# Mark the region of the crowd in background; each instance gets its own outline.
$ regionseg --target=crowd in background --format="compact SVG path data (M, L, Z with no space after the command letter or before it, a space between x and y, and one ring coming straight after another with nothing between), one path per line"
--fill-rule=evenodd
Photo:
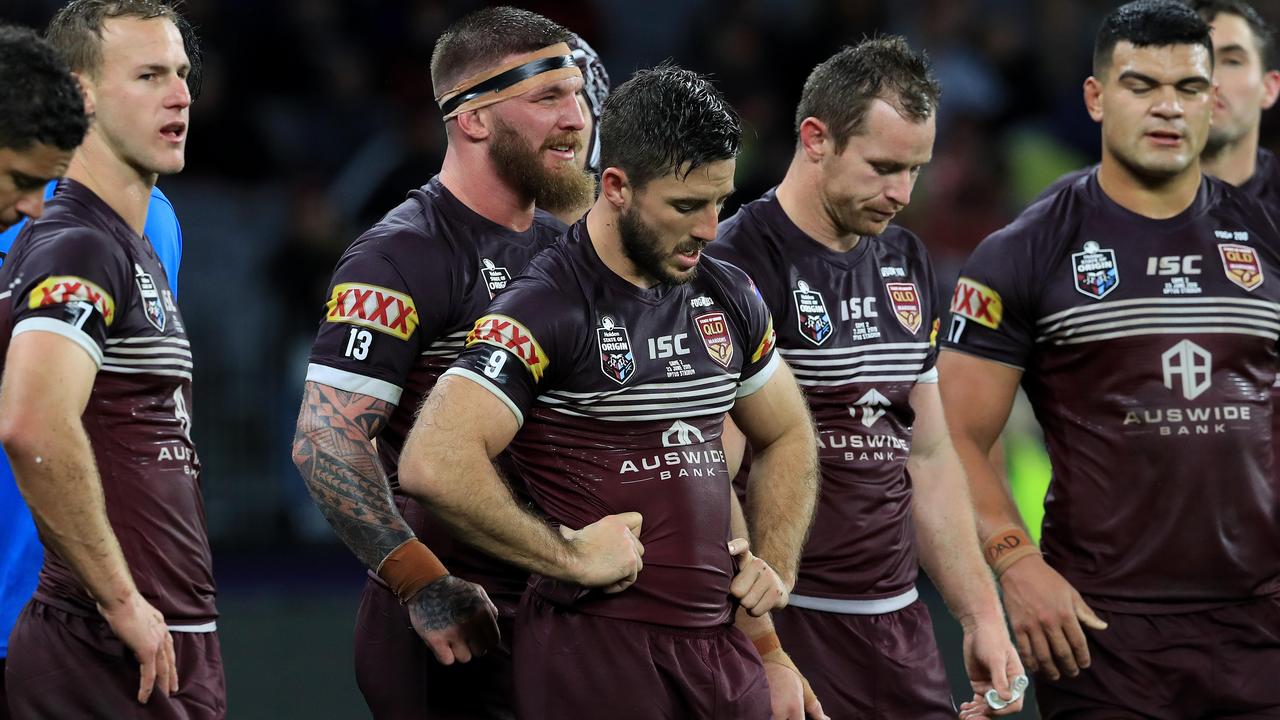
M216 545L254 546L336 541L311 504L290 460L289 450L308 352L323 306L332 265L355 236L437 171L446 144L428 73L431 47L444 26L483 3L454 0L186 0L183 9L204 43L201 94L192 109L186 171L160 180L184 227L183 303L196 359L194 434L200 448L211 537ZM793 111L808 70L841 46L878 32L902 34L929 53L944 89L935 154L899 222L917 232L930 248L941 282L949 285L965 256L987 234L1002 226L1059 174L1097 160L1099 131L1083 110L1080 86L1089 72L1094 29L1115 3L1107 0L700 0L535 2L515 3L544 14L582 35L599 51L615 83L667 58L712 76L745 118L745 145L737 166L737 193L725 214L779 181L794 150ZM41 27L63 0L4 0L0 20ZM1264 119L1264 146L1275 136L1276 119ZM1279 9L1255 3L1274 23Z

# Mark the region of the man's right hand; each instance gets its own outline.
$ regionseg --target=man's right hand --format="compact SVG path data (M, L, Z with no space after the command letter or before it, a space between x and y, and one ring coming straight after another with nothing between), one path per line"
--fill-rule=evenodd
M635 582L643 566L642 557L645 549L639 539L642 525L641 513L628 512L607 516L577 531L561 526L561 535L569 541L575 558L572 579L580 585L601 588L607 593L621 592Z
M157 686L163 695L167 697L178 691L178 678L173 641L163 615L135 591L129 598L108 609L99 603L98 609L114 633L134 654L140 665L140 683L137 698L139 703L146 704Z
M1077 591L1057 572L1048 566L1038 554L1017 561L1008 567L1000 577L1005 607L1014 633L1019 653L1029 671L1042 673L1051 680L1058 680L1063 673L1073 677L1091 664L1088 644L1081 625L1094 630L1106 630L1107 624L1095 615Z
M431 582L410 598L406 604L413 627L441 664L464 663L484 654L498 643L497 610L482 587L453 575L446 575Z

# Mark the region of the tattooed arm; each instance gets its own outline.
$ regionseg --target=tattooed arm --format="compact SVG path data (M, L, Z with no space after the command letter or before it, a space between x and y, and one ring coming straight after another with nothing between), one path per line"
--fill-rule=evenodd
M383 400L307 381L293 445L293 458L313 499L342 541L370 569L377 573L385 557L415 536L396 508L372 439L383 429L396 406ZM497 641L496 610L482 587L450 575L438 578L405 602L415 629L442 663L465 662Z

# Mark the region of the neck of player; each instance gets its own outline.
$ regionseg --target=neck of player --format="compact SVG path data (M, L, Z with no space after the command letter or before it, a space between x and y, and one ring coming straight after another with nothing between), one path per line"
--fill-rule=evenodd
M820 174L816 166L793 161L781 183L777 187L776 196L785 214L806 235L832 250L841 253L851 251L860 241L860 235L843 232L837 227L824 203Z
M648 289L660 284L659 281L642 273L626 254L618 227L619 213L602 194L586 216L586 226L589 238L597 255L609 270L629 283L641 289Z
M1183 212L1192 204L1199 189L1202 177L1200 164L1198 160L1176 175L1165 178L1155 178L1140 176L1104 149L1103 158L1098 177L1103 192L1113 201L1125 209L1147 218L1158 220L1172 218Z
M454 144L449 145L439 176L442 184L460 201L475 212L496 224L517 232L527 231L533 223L534 203L532 199L523 197L503 179L494 166L491 158L483 148L475 148L472 157L463 157Z
M1251 131L1237 141L1225 145L1211 155L1207 153L1201 155L1201 164L1205 173L1236 186L1241 185L1249 180L1256 171L1257 152L1260 128L1256 125Z
M152 189L156 183L157 175L153 173L146 173L121 159L102 139L99 134L91 130L83 143L77 150L69 166L66 177L86 186L116 212L135 233L142 236Z

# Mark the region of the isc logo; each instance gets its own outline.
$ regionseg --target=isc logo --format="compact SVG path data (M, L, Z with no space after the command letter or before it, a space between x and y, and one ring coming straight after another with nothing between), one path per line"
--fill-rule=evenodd
M1148 258L1146 273L1148 275L1170 276L1177 275L1196 275L1201 274L1200 264L1203 259L1203 255L1190 255L1186 256L1153 256Z
M690 351L685 343L688 336L687 332L673 335L666 335L655 338L649 338L648 343L649 359L658 359L667 358L678 355L688 355Z
M879 317L875 307L876 297L864 297L862 298L852 298L843 300L840 304L842 320L856 320L866 318Z

